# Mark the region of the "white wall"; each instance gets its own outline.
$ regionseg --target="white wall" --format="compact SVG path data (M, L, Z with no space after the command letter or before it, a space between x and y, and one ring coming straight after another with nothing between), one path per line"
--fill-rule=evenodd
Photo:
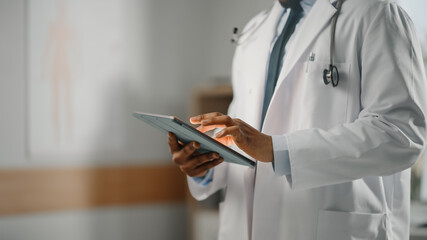
M28 153L28 107L27 103L28 37L27 10L29 0L0 0L0 166L2 170L16 168L37 168L53 166L127 164L131 163L148 164L170 163L165 136L129 116L135 110L178 115L184 118L188 117L192 89L198 85L211 83L215 77L229 76L231 60L234 48L229 41L234 25L242 28L245 22L254 14L270 4L271 0L223 0L211 1L189 0L162 1L154 0L126 0L126 26L124 30L128 40L125 49L126 78L121 85L109 90L121 97L106 101L105 107L121 112L123 123L118 131L124 143L124 148L108 158L100 158L95 145L93 158L68 160L64 159L34 160ZM185 204L173 205L141 206L117 208L102 208L89 211L71 211L0 217L0 239L77 239L81 240L114 239L186 239L185 226ZM100 131L108 131L112 129L104 129L100 122ZM105 121L110 120L107 114Z
M65 157L58 159L45 159L34 161L33 156L28 155L28 107L26 95L28 82L26 76L28 59L27 38L28 30L25 1L4 1L0 2L2 38L0 44L2 51L1 77L2 81L0 109L2 113L2 121L0 139L0 166L9 167L35 167L56 165L95 164L122 164L131 162L146 163L164 163L169 157L164 136L134 119L130 115L134 110L173 114L181 116L186 115L188 109L187 105L192 84L206 80L204 60L200 59L207 50L201 48L207 37L206 30L207 21L203 19L204 4L196 0L164 1L140 1L128 0L125 12L127 25L124 31L128 40L125 45L124 78L119 85L105 91L111 91L112 98L105 100L105 122L100 121L98 129L100 137L97 141L101 144L108 132L119 135L122 145L120 151L104 156L94 142L93 156L77 159L70 161ZM115 129L103 128L112 118L118 118L122 124ZM108 112L114 113L113 117Z
M24 24L25 20L24 11L24 1L4 0L0 2L0 44L0 108L0 165L9 162L23 162L25 158L25 69L25 31Z
M129 116L135 110L175 115L187 119L193 89L198 85L216 82L212 79L230 75L232 55L234 48L230 42L232 27L237 26L242 28L247 20L262 8L270 5L271 1L261 0L206 1L192 0L163 1L145 0L126 0L125 19L126 26L124 30L126 37L123 79L119 85L111 87L111 98L106 99L103 106L105 110L104 122L99 122L99 140L94 139L93 154L88 157L74 158L70 162L66 157L33 161L34 157L28 154L28 106L27 102L28 70L28 29L28 4L23 1L1 0L0 5L1 31L0 48L2 53L0 61L5 64L0 64L2 88L0 90L0 111L2 111L0 133L0 167L33 167L57 165L143 163L165 163L169 156L164 136ZM108 134L105 132L112 132L116 138L120 139L120 150L115 152L102 155L102 149L101 144ZM122 123L112 128L104 123L112 120L114 113L114 119Z

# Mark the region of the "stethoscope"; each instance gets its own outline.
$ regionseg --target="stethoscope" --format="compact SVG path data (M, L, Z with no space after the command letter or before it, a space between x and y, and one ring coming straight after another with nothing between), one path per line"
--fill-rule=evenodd
M339 72L337 67L333 63L333 51L335 39L335 33L337 20L344 0L336 0L336 8L337 10L333 17L331 24L330 39L330 61L329 68L323 70L323 79L325 86L331 83L333 87L338 86L339 80ZM233 28L233 33L231 41L236 46L246 43L251 37L255 35L255 34L265 22L268 18L272 11L274 5L273 3L273 7L265 14L265 16L262 21L257 24L256 23L243 32L238 34L238 28ZM241 37L246 36L243 38Z
M243 44L250 40L252 36L256 35L255 34L266 21L270 15L274 7L275 3L275 1L269 11L265 14L264 18L258 23L254 23L250 26L244 31L240 33L239 34L239 29L236 27L233 28L233 32L231 40L231 43L236 46L242 45Z

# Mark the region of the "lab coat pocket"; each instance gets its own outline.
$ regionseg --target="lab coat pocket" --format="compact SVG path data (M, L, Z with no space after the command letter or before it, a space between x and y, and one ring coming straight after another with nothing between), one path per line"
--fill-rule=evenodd
M329 62L313 61L304 62L304 73L301 81L297 83L297 90L300 94L298 97L301 107L298 109L304 109L301 114L308 114L300 117L301 122L307 121L311 119L313 121L306 124L311 127L315 127L327 129L342 123L346 122L347 115L348 93L348 86L350 79L350 63L336 63L339 73L339 82L337 86L333 88L332 84L325 85L323 78L323 70L329 67Z
M387 239L386 234L386 214L382 213L375 214L369 213L344 212L332 211L320 211L318 219L317 240L380 240Z

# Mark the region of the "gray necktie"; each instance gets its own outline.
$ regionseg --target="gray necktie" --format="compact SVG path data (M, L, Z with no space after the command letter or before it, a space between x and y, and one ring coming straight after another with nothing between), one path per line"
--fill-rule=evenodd
M270 55L267 78L263 106L261 122L261 130L263 125L266 113L275 89L276 84L283 64L283 59L285 52L285 47L287 43L294 31L296 25L302 17L302 7L298 4L292 8L285 25L281 33L275 43Z

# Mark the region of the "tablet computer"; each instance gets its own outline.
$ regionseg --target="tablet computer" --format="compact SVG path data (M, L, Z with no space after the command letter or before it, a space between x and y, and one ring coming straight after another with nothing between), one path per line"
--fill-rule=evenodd
M178 118L173 116L169 116L153 114L149 113L138 112L134 112L133 116L158 129L166 133L170 132L174 133L179 140L185 144L194 141L198 142L200 144L200 148L197 150L199 153L212 152L216 152L227 162L239 164L251 167L255 167L255 162L246 157L223 144L217 141L211 137L199 131Z

